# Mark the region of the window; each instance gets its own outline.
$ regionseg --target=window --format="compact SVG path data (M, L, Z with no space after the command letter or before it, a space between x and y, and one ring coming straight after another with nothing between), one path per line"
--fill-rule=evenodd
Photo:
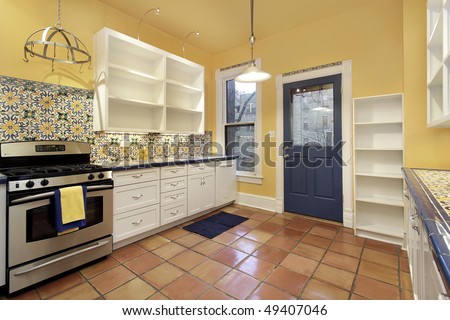
M261 118L260 109L260 84L252 83L244 83L236 82L235 78L249 66L245 65L216 71L217 95L217 111L216 140L220 145L221 151L228 155L239 155L237 162L237 172L239 177L239 181L243 181L253 183L262 183L261 176L261 162L260 151L262 139L260 129Z

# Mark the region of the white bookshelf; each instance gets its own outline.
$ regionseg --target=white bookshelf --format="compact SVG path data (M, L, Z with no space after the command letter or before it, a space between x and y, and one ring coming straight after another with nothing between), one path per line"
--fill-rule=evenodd
M107 28L103 28L95 36L95 86L94 109L94 131L160 132L167 133L204 133L204 67L128 36Z
M428 0L427 3L427 95L427 121L429 127L450 127L450 99L449 95L450 77L450 0Z
M404 226L403 191L403 178L401 170L403 163L403 98L402 94L387 95L358 98L354 98L354 181L355 205L354 228L356 235L403 245Z

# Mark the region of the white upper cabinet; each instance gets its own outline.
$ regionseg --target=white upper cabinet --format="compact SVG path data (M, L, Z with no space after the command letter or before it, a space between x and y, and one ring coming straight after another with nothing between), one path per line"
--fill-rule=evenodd
M204 67L133 38L107 28L102 28L95 36L95 86L94 109L94 131L101 131L167 132L174 133L204 133Z
M450 73L450 46L449 42L450 36L450 0L428 0L427 3L427 100L427 121L429 127L450 127L450 102L449 91L450 81L449 77Z

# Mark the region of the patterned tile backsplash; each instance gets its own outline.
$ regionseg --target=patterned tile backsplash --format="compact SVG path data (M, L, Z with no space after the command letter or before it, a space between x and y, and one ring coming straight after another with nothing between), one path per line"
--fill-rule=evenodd
M99 163L121 161L144 161L168 157L185 158L202 155L208 152L212 137L211 132L206 131L205 134L178 135L167 135L156 133L141 134L93 132L93 91L89 90L20 79L0 75L0 142L10 142L40 140L61 140L91 142L91 162Z

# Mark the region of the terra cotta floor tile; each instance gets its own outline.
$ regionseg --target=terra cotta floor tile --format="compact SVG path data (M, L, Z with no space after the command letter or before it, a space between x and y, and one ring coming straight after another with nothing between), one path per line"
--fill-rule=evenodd
M292 253L317 261L320 261L323 257L326 251L325 249L304 243L299 243L292 251Z
M207 257L198 253L194 251L188 250L186 250L170 259L169 262L184 270L188 271L190 270L199 264L206 259L207 259Z
M212 255L211 258L226 265L230 267L234 267L237 265L244 259L248 256L248 254L229 247L225 247L225 248Z
M291 270L296 272L307 276L311 276L314 272L319 263L318 262L311 259L307 258L291 253L281 262L281 264L280 265Z
M341 269L326 265L327 264L321 264L317 269L314 275L314 278L319 280L330 284L336 287L349 291L351 290L355 274L351 272Z
M81 269L80 272L83 276L89 279L93 277L118 265L119 265L119 262L113 258L109 254L106 258L98 260L94 263L87 266Z
M154 288L144 281L138 278L136 278L128 282L117 288L105 295L106 300L141 300L146 299L153 295L156 291Z
M186 248L176 243L172 242L170 242L152 251L152 253L153 253L166 260L167 260L182 252L186 250Z
M297 298L292 295L291 295L286 292L279 289L278 288L271 285L269 284L263 283L246 299L251 300L294 300Z
M389 267L397 269L399 268L399 258L398 256L366 248L364 248L362 256L362 259L365 260L378 263L383 265Z
M355 257L355 258L359 258L361 256L362 248L363 247L356 246L346 243L338 241L333 241L333 242L330 247L330 250L340 253Z
M293 249L297 242L296 240L277 235L276 235L269 239L265 244L275 247L279 248L286 251L290 251Z
M211 255L224 248L225 248L225 246L211 240L206 240L190 248L193 250L207 256L211 256Z
M268 277L265 282L270 284L287 292L296 297L297 297L304 287L309 279L309 277L302 274L297 273L291 270L287 269L283 267L279 267L273 271Z
M312 279L308 284L302 294L301 298L305 300L347 300L349 297L349 292L346 291L315 279Z
M168 297L175 300L191 300L195 299L205 292L209 287L206 283L188 274L185 274L172 282L164 288L163 288L161 292Z
M55 300L91 300L99 298L99 294L98 293L89 283L85 282L84 282L61 293L51 297L50 299Z
M393 268L387 267L380 264L369 261L361 260L360 266L358 272L360 274L364 276L388 283L395 286L399 286L398 270Z
M237 299L243 300L256 288L259 283L260 282L256 279L239 271L232 270L215 284L215 287L229 295Z
M255 251L252 255L254 256L273 263L277 264L281 262L289 253L289 252L282 250L278 248L266 245L263 245Z
M67 275L56 279L41 286L36 289L41 299L47 299L47 298L77 285L85 281L84 277L78 272L74 272Z
M124 263L125 266L138 275L139 275L151 269L164 262L164 260L150 252L148 252Z
M115 259L121 263L123 263L147 252L147 251L140 246L136 244L132 244L128 245L115 250L112 252L111 256Z
M150 251L154 250L161 246L170 242L172 242L170 240L166 238L159 235L153 235L153 236L143 239L137 242L137 244Z
M350 271L354 273L356 273L360 260L354 257L346 255L332 251L327 251L325 255L322 260L322 263Z
M399 288L377 280L363 276L364 275L357 275L355 281L353 292L364 297L374 300L397 300L400 298L399 293Z
M276 265L270 262L251 256L241 262L236 269L246 273L260 280L263 280L275 269Z
M141 275L141 279L142 278L156 288L160 289L184 274L185 272L177 267L176 267L168 263L164 263Z
M124 267L125 266L120 265L101 274L89 280L89 281L101 294L105 294L110 291L118 287L128 281L136 277L136 275L129 270Z
M200 279L207 283L212 284L221 278L228 272L232 269L231 268L221 263L214 260L209 259L204 261L191 270L190 273Z
M234 299L224 293L215 288L209 288L209 289L197 298L197 300L232 300Z
M263 245L260 243L249 239L243 238L241 238L231 244L230 247L234 248L241 251L245 252L249 254L253 253L256 250Z

